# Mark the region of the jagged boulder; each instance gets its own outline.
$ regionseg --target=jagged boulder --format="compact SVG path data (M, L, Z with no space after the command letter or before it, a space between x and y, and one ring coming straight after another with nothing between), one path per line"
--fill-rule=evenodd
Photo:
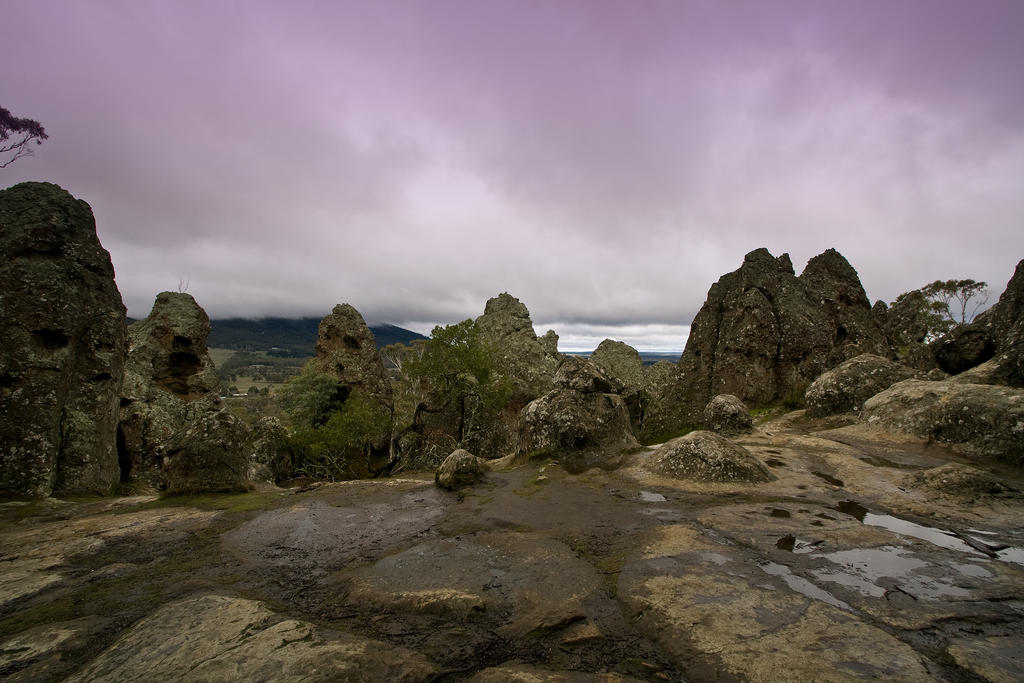
M920 290L914 290L900 296L889 308L882 301L876 302L873 311L876 319L884 330L889 347L888 354L878 354L894 358L901 364L917 369L926 371L937 367L933 350L927 342L932 329L932 321L928 312L929 301Z
M457 449L450 454L437 469L435 473L435 483L440 487L451 490L455 490L472 484L484 476L488 468L487 461L477 457L463 449Z
M523 453L544 452L555 454L564 459L574 459L588 465L598 464L621 455L623 451L636 447L638 443L632 432L628 410L622 398L613 391L618 387L587 359L569 356L565 358L555 377L556 388L528 404L520 413L519 451Z
M171 441L195 422L220 409L220 386L215 367L206 347L211 323L206 313L189 293L163 292L157 295L150 316L129 326L130 345L121 397L120 423L118 429L118 448L123 479L137 489L164 489L167 485L166 459Z
M706 301L695 318L680 363L683 402L677 424L698 423L704 408L712 396L728 392L747 404L762 405L802 393L806 386L831 365L870 349L886 352L884 337L853 268L833 249L811 260L803 276L796 277L788 254L775 258L764 248L747 253L741 267L712 285Z
M898 383L865 401L860 420L893 431L943 443L966 455L986 455L1017 464L1024 462L1024 389L994 385L972 384L950 380L936 381L909 379Z
M230 492L247 490L249 430L245 424L225 409L200 413L195 416L176 432L164 449L163 470L167 493L186 494L205 492Z
M349 391L358 390L365 396L390 411L392 407L392 392L390 380L377 349L373 334L358 311L349 304L339 304L319 324L315 364L319 370L337 377L340 385Z
M1017 387L1024 387L1024 259L1017 264L1014 273L997 303L977 317L973 323L956 329L940 342L938 353L940 367L953 374L966 371L972 373L969 382L1000 384Z
M896 383L909 378L920 377L923 373L885 358L872 354L862 354L843 363L818 377L808 388L805 394L806 414L810 417L820 417L852 411L858 411L866 400Z
M118 399L122 382L126 344L125 309L116 285L109 255L99 242L91 207L54 184L33 182L20 184L0 192L0 370L0 495L47 496L54 492L110 493L120 480L116 443Z
M647 399L643 415L643 423L639 436L642 443L651 443L664 440L664 435L677 431L683 426L687 426L684 420L689 404L689 397L683 392L687 389L679 365L662 360L644 369L645 392Z
M705 408L703 417L705 427L711 431L726 436L732 436L749 433L753 430L753 421L749 410L737 397L727 394L721 394L713 398Z
M527 307L518 299L507 293L503 293L487 301L484 314L476 319L475 323L482 338L491 344L497 355L496 362L497 370L513 383L513 401L522 404L544 394L552 388L553 376L562 358L557 352L557 335L549 332L542 340L537 337Z
M247 446L248 458L247 480L255 482L275 483L292 476L292 465L287 445L287 430L278 418L266 416L259 419L252 428L249 442Z
M665 443L652 454L647 462L647 468L656 473L673 478L716 483L736 482L757 483L772 481L776 478L764 464L743 447L714 432L704 431L694 431Z
M647 402L646 379L643 362L637 350L622 342L609 339L604 339L590 356L590 361L595 365L607 376L620 384L623 388L619 392L626 404L629 411L634 433L639 434L643 431L645 412Z

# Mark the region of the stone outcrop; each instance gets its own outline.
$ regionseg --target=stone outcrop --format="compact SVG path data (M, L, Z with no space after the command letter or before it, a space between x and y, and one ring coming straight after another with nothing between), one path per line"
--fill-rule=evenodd
M888 307L882 301L876 302L873 310L876 319L885 332L889 347L889 354L881 354L897 359L901 364L921 370L929 370L936 367L933 349L926 342L932 329L932 322L928 313L928 300L920 290L914 290L902 295Z
M726 436L734 436L749 433L753 430L753 423L751 415L748 409L737 397L727 394L721 394L713 398L706 406L704 412L704 424L708 430Z
M208 316L190 294L164 291L157 296L149 316L129 326L130 347L122 392L118 445L123 480L138 489L167 489L172 478L174 490L185 491L237 489L242 487L247 475L245 448L237 446L245 425L224 410L219 397L220 385L206 345L210 324ZM222 465L222 471L215 471L198 463L176 466L173 476L167 471L172 450L187 453L185 459L201 458L204 451ZM182 480L188 473L205 479Z
M946 372L957 373L977 366L978 370L970 381L1024 387L1024 259L1017 264L1014 273L996 304L981 314L970 324L957 329L940 342L937 353L940 365Z
M487 301L483 315L477 318L475 322L481 337L492 345L496 353L496 364L498 371L513 383L513 401L523 404L549 391L552 387L552 379L561 359L557 351L557 336L550 332L540 339L535 333L528 309L520 300L507 293L503 293Z
M943 495L970 502L995 498L1005 498L1010 499L1023 497L1024 493L992 474L972 466L958 463L950 463L909 474L904 477L903 484L909 488L920 488L930 493Z
M447 457L435 472L435 483L440 487L451 490L455 490L472 484L484 476L488 468L487 461L477 457L463 449L457 449Z
M323 408L322 414L314 417L314 424L324 423L331 413L342 409L351 396L357 394L367 401L373 409L391 417L393 413L393 403L391 383L377 348L373 334L358 311L349 304L339 304L320 322L314 363L317 370L336 378L337 386L333 397ZM370 474L375 474L387 466L390 460L390 434L382 432L371 445L372 453L367 465Z
M259 419L253 427L247 448L248 456L248 464L247 481L273 483L289 478L293 473L287 446L287 430L278 418L266 416Z
M764 248L747 253L741 268L720 278L710 289L706 301L696 316L680 364L683 402L676 420L680 425L699 423L704 406L716 394L729 393L750 405L764 405L802 393L808 384L832 365L864 352L886 353L885 339L853 268L833 249L812 259L799 279L794 273L788 254L775 258Z
M639 437L643 443L652 443L664 440L665 435L678 431L683 423L683 417L689 404L688 398L684 393L685 387L679 365L662 360L644 369L644 373L647 401L644 409L643 424Z
M732 482L761 483L776 480L774 476L764 464L743 447L714 432L704 431L694 431L665 443L650 456L647 466L651 471L673 478L717 483Z
M167 492L175 494L191 494L203 492L227 492L247 490L249 430L245 424L225 409L197 414L180 427L164 449L163 470Z
M807 417L819 417L859 410L866 400L902 380L920 377L923 373L885 358L872 354L863 354L844 362L835 368L822 374L808 388L805 394Z
M54 492L110 493L120 480L115 436L126 345L125 309L116 285L109 255L99 242L90 205L50 183L23 183L0 192L0 362L0 495L47 496Z
M596 464L639 445L631 430L629 413L624 401L615 391L620 390L619 386L607 377L591 362L583 358L568 356L563 361L554 378L555 389L528 404L522 411L519 449L521 453L549 452L561 458L575 458L585 463Z
M645 411L648 400L646 388L646 376L642 359L636 349L622 342L605 338L598 346L588 359L606 375L622 385L620 393L627 406L635 434L640 434L643 430Z
M218 595L207 595L168 603L137 622L69 681L117 680L123 681L172 680L298 680L309 681L370 680L410 681L428 679L437 673L436 667L425 658L408 650L340 631L322 629L308 622L278 615L261 602Z
M1013 463L1024 463L1024 389L950 381L932 381L909 379L897 384L865 401L860 420L893 431L943 443L966 455L985 455Z

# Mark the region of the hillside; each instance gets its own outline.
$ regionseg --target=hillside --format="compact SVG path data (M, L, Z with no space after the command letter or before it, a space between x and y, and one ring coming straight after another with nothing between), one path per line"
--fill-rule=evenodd
M248 319L238 318L211 320L211 330L208 340L208 347L256 352L263 351L271 355L285 357L310 357L314 355L320 318L305 317L296 319L278 318ZM417 333L387 323L370 327L379 349L395 342L408 343L413 340L427 338Z

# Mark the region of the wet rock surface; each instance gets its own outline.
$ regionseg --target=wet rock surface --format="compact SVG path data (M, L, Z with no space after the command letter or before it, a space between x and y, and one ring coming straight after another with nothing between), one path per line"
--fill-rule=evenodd
M1024 534L1020 527L1024 482L1018 469L982 454L968 459L942 445L863 423L837 428L799 412L785 415L733 440L776 477L758 484L674 479L650 470L653 451L639 452L620 470L588 469L573 474L551 461L493 468L484 479L456 494L437 488L430 473L229 495L148 497L82 502L51 500L0 504L0 675L10 680L268 679L479 680L765 680L1019 680L1024 674ZM942 480L1001 483L1008 492L964 497L961 484L935 485Z
M0 191L0 355L0 495L46 496L56 491L109 494L120 480L116 447L117 403L123 376L126 341L125 309L115 283L109 254L99 243L91 207L54 184L31 182Z

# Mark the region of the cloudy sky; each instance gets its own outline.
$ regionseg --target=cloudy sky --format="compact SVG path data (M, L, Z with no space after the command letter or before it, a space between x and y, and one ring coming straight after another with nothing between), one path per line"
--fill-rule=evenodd
M798 272L812 255L835 246L859 272L869 298L886 300L938 278L969 277L990 282L996 298L1024 253L1024 6L1019 0L772 0L551 0L263 1L255 0L1 0L0 106L43 123L51 137L34 155L0 171L0 187L26 180L52 180L91 204L130 316L146 316L156 292L186 287L212 316L323 316L336 302L351 302L371 321L387 321L421 330L481 314L486 299L507 290L528 305L539 334L551 326L562 336L561 349L590 348L607 335L646 349L680 348L710 285L756 247L790 253Z

